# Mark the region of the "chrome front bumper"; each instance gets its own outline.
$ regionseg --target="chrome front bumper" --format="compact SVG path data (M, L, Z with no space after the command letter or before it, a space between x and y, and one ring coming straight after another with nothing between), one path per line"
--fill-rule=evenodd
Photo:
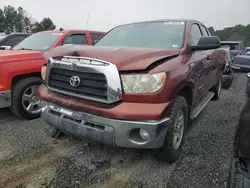
M11 106L11 91L9 90L10 91L6 91L0 92L0 108L3 108Z
M63 132L76 136L80 138L96 141L101 143L113 145L121 147L134 148L146 148L150 149L155 148L161 148L164 142L168 126L169 118L166 118L158 121L154 120L144 121L132 121L122 120L107 118L83 112L70 110L71 109L62 108L56 105L42 101L41 104L42 112L41 116L44 121L50 125ZM138 131L139 129L143 129L149 133L149 139L145 141L140 137Z

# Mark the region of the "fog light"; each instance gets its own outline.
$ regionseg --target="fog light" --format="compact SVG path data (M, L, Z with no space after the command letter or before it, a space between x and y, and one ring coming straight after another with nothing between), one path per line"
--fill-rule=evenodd
M147 140L149 139L149 134L146 130L142 129L140 129L139 133L142 139Z

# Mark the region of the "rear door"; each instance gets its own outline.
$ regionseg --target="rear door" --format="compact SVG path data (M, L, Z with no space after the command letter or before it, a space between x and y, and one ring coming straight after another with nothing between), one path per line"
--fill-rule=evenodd
M206 58L207 54L207 51L194 51L190 60L190 67L191 65L193 67L193 71L195 71L195 75L196 75L194 79L195 81L195 97L194 95L195 101L194 100L195 104L197 102L206 94L207 90L207 82L208 84L207 77L208 71L207 66L207 62ZM200 38L201 36L202 38L202 32L199 24L198 23L194 23L191 25L191 29L190 44L193 45L197 45Z
M62 43L62 45L70 44L81 45L88 45L89 43L85 32L75 32L77 33L72 33L65 37L65 38Z

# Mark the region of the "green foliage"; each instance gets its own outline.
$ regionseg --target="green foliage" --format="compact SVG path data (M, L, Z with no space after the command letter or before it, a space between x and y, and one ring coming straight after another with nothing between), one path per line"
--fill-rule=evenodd
M35 32L46 30L54 30L56 27L53 22L50 18L43 18L43 19L40 23L38 22L35 23L33 28L32 31Z
M209 27L208 29L211 35L214 35L215 33L215 31L213 27Z
M222 40L232 40L233 37L233 40L238 40L243 41L244 45L246 46L250 46L250 24L246 25L248 26L240 25L240 24L233 27L229 27L225 28L222 30L216 30L215 32L213 27L209 27L209 30L211 34L217 36Z
M46 30L54 30L56 27L53 22L50 18L45 18L40 22L32 22L32 20L28 15L26 11L21 7L18 7L16 10L13 6L10 5L6 6L2 9L0 9L0 32L10 33L13 32L27 32L25 33L32 32L36 32Z
M0 9L0 32L2 32L6 31L6 27L4 13L2 9Z

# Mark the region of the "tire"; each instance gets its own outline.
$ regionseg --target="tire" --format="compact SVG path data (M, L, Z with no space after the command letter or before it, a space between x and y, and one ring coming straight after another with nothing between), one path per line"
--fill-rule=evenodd
M42 81L40 78L36 77L28 77L30 78L25 78L20 80L14 85L12 87L12 104L10 108L13 114L24 119L28 120L35 119L40 117L40 110L38 106L39 102L39 99L37 95L36 90L35 88L41 85ZM30 111L28 110L27 110L25 105L29 106L28 105L29 102L35 107L29 107ZM34 110L32 112L31 108L32 109ZM32 100L31 101L27 101L30 100Z
M223 77L221 73L220 78L217 84L217 85L212 88L212 92L214 92L214 96L213 96L212 100L218 100L220 98L222 87L222 83Z
M181 96L177 96L177 97L174 101L170 110L168 116L170 119L169 126L166 135L163 147L157 150L156 155L156 157L160 160L168 162L175 162L180 157L182 148L184 144L185 140L185 136L188 123L188 107L187 102L185 98ZM178 145L174 144L175 132L175 127L177 122L177 118L178 118L180 113L182 113L183 117L183 132Z
M236 188L236 171L235 164L235 160L233 156L233 154L230 160L230 165L228 177L227 184L227 188Z

